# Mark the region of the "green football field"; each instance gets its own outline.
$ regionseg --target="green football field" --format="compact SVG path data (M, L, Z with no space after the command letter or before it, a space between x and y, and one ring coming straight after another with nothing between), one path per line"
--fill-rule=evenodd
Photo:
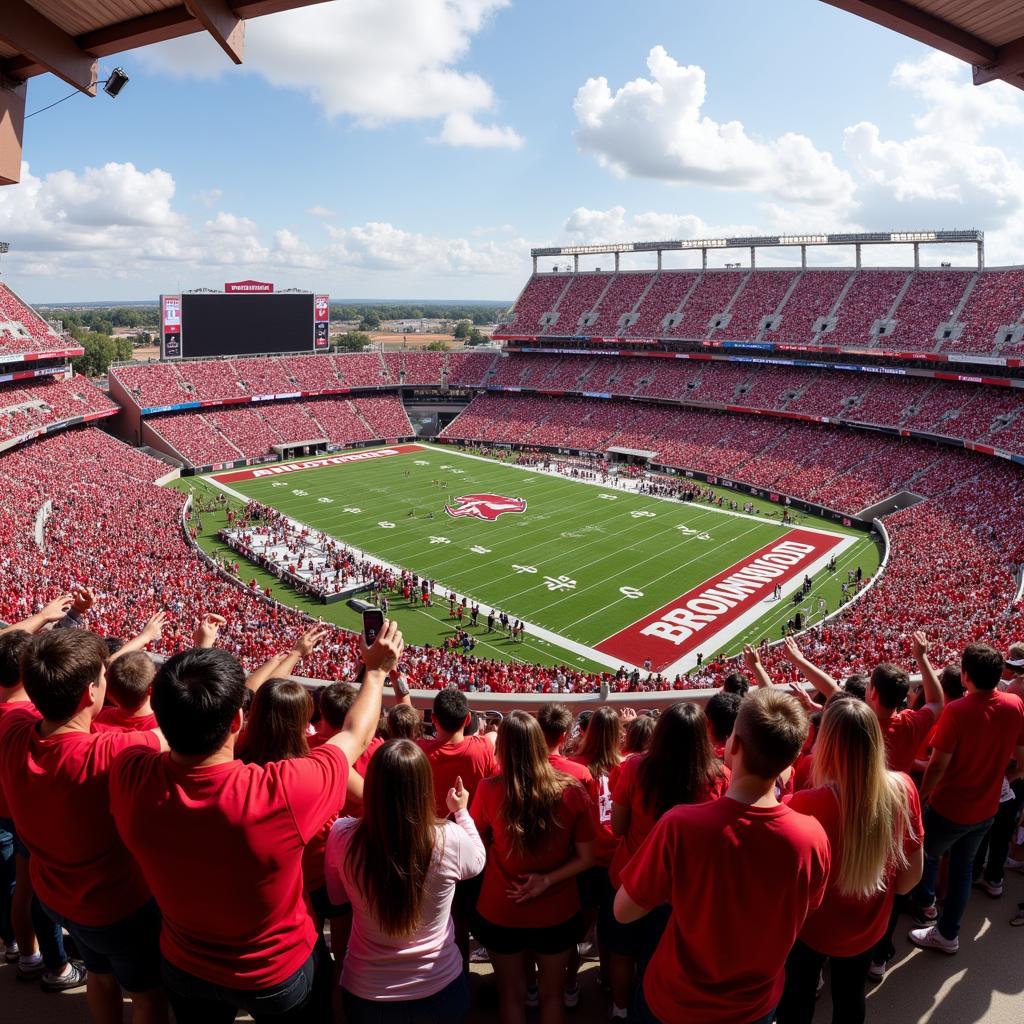
M756 516L731 515L709 505L672 502L522 469L495 460L469 457L448 447L417 445L405 453L254 478L248 473L216 473L228 493L261 501L376 558L437 580L439 595L450 590L527 622L529 631L521 644L485 631L483 614L477 631L477 656L566 664L590 670L623 662L641 664L633 625L731 567L789 536L808 538L807 527L829 531L839 563L839 573L820 572L802 608L806 614L817 610L819 598L833 611L848 567L858 565L870 576L880 561L875 543L861 533L809 517L799 517L797 534L780 523L778 506L762 503ZM775 640L795 606L784 601L749 609L743 618L699 645L704 657L766 636ZM446 601L429 611L392 598L392 611L411 641L436 643L451 632ZM354 629L359 621L342 601L328 606L301 599L285 585L274 584L278 598ZM494 518L452 517L445 509L474 508L493 516L494 499L460 503L460 497L482 495L514 500L496 503L514 507ZM206 516L204 545L216 551L211 538L221 524ZM247 566L242 578L271 579ZM204 486L197 481L181 481L184 486Z

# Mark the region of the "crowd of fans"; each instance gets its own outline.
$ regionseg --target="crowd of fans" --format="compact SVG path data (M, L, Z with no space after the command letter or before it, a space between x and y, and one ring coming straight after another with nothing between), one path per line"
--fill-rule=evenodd
M376 395L351 399L325 397L236 407L216 408L203 412L186 412L158 415L147 418L146 424L189 464L196 466L211 465L268 455L274 446L326 441L333 445L344 446L370 440L412 436L413 430L401 401L396 395Z
M0 354L13 354L60 351L71 346L48 322L4 284L0 283Z
M1024 419L1024 400L1017 389L888 376L793 367L781 368L723 361L667 360L622 356L562 356L530 353L500 359L487 385L550 392L582 393L714 404L754 411L782 412L919 430L923 432L986 443L1014 452L1024 453L1017 438ZM600 419L600 407L593 414Z
M399 385L439 386L446 382L454 386L480 386L497 353L492 350L484 353L466 352L372 352L348 354L200 359L169 363L133 363L111 368L110 375L141 408L166 406L197 401L215 402L254 396L336 393L355 388L392 387Z
M680 270L533 274L520 296L508 321L499 327L496 336L602 337L761 340L828 347L845 346L907 352L967 352L1011 355L1024 350L1024 344L1008 342L1002 329L1018 323L1024 311L1021 270L995 269L979 273L957 269L902 270L880 269L842 270ZM874 332L876 324L892 320L891 330Z
M683 701L656 713L603 705L576 718L563 703L477 716L457 688L441 689L423 719L411 703L404 638L392 620L359 647L358 673L311 692L291 676L330 638L321 626L290 635L283 623L275 653L248 673L222 642L227 618L205 610L183 630L159 668L145 652L162 641L170 618L161 611L105 639L92 630L93 594L86 587L61 596L0 632L0 941L19 978L52 993L83 985L94 1024L121 1022L125 996L141 1024L219 1024L248 1011L258 1023L465 1022L471 1007L470 954L492 964L501 1024L522 1024L533 1006L543 1024L560 1024L581 999L581 943L590 942L610 1019L645 1024L810 1024L827 962L834 1020L860 1024L867 1019L866 987L885 976L902 921L912 945L952 958L973 888L1001 900L1006 866L1022 863L1015 834L1024 806L1024 642L1001 651L972 642L946 662L921 629L892 638L921 674L916 692L905 669L884 660L840 682L791 638L783 648L787 663L810 688L785 683L752 647L705 706ZM1024 926L1023 904L1003 921Z
M48 427L80 417L98 418L115 414L119 409L103 392L93 386L86 378L76 374L32 378L0 392L0 442L23 437Z

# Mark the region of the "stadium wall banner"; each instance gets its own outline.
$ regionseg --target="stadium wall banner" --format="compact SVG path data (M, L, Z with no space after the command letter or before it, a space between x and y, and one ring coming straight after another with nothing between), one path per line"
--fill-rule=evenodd
M162 358L180 358L182 354L181 329L181 295L160 295L162 334Z
M327 351L329 347L329 296L324 294L316 294L314 298L314 351L321 352Z
M224 286L225 293L265 294L274 292L274 287L273 283L267 282L262 282L249 279L235 282L226 282Z
M37 362L45 359L58 358L74 358L84 355L84 348L76 345L70 347L41 352L17 353L4 353L3 359L5 363L28 362Z
M841 542L840 536L815 531L794 529L654 612L596 645L597 650L630 664L640 664L649 657L654 671L663 671L689 653L701 647L710 649L724 628L768 598L775 586L791 581Z
M422 450L420 445L408 444L367 451L352 452L344 454L250 470L230 474L217 478L220 483L229 483L241 480L257 479L300 472L306 470L389 457Z
M148 407L141 409L142 416L178 411L197 409L203 404L197 401L192 402L156 407Z

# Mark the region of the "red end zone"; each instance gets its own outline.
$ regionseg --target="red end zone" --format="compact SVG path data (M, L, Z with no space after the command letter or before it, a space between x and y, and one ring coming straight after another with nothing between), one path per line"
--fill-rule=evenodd
M406 444L380 449L352 452L334 455L288 464L272 464L221 474L214 475L213 479L222 483L228 483L245 480L270 478L306 470L366 461L425 450L420 445Z
M804 572L812 564L840 543L842 537L795 528L784 537L751 554L667 605L596 645L596 650L633 665L640 665L649 658L655 671L662 671L698 647L710 647L717 634L770 595L776 584L783 584Z

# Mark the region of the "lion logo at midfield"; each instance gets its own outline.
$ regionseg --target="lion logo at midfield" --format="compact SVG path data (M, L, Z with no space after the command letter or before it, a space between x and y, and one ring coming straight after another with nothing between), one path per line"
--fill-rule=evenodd
M458 497L454 505L445 505L445 510L449 516L456 518L469 517L492 522L502 515L508 513L524 513L528 505L525 499L492 494L473 494Z

